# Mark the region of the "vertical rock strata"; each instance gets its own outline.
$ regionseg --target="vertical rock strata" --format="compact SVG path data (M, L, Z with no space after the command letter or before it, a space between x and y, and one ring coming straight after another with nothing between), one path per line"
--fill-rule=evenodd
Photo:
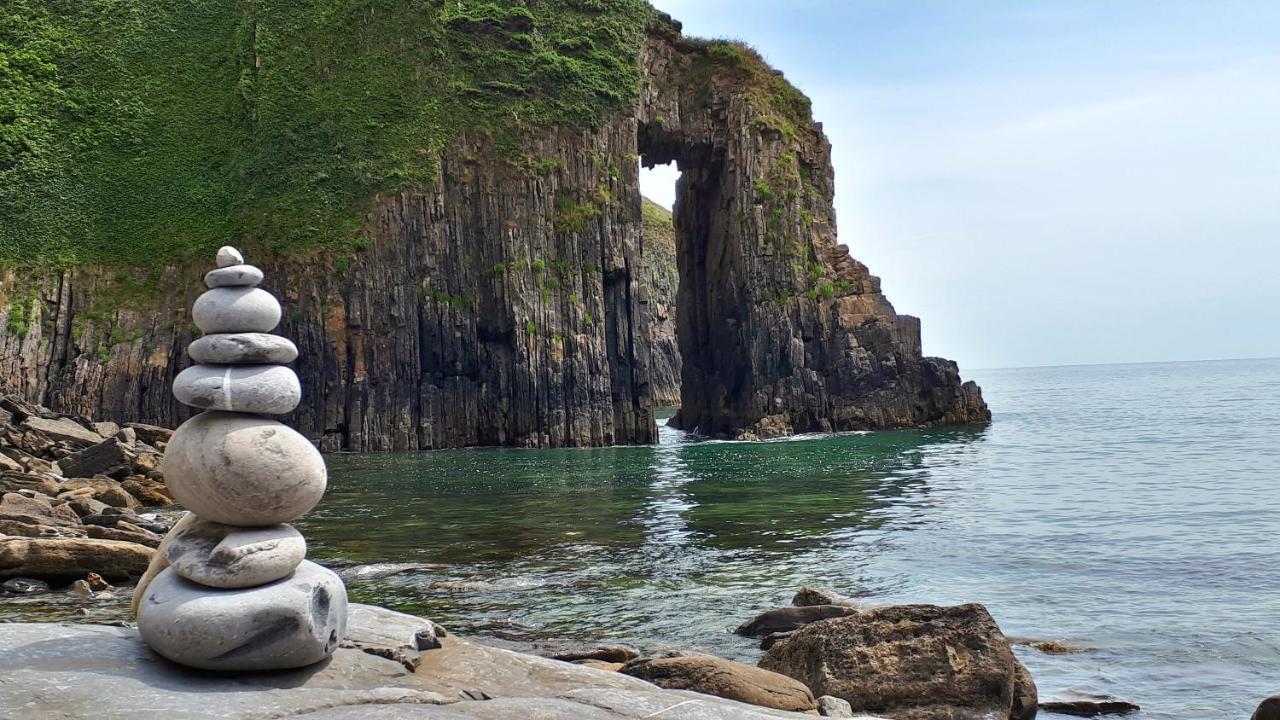
M204 276L210 290L198 298L192 311L197 325L207 335L193 343L193 354L212 362L189 367L174 380L173 393L183 404L205 410L177 428L166 448L163 466L174 498L191 511L166 537L134 594L139 628L143 640L162 656L181 664L211 670L268 670L300 667L318 662L333 653L344 635L347 599L343 583L333 572L305 560L306 541L288 522L301 517L319 502L326 485L325 461L308 440L284 424L261 416L291 412L301 399L298 379L290 369L270 362L298 355L289 340L269 334L281 317L280 303L269 293L256 287L264 275L228 247L218 252L218 267Z
M287 420L324 450L407 450L476 445L556 446L646 443L657 439L653 410L674 371L674 353L656 354L654 324L671 321L652 312L656 280L647 272L638 165L676 161L683 170L675 216L679 286L674 315L682 364L680 426L716 436L765 437L794 432L927 426L981 421L990 417L976 384L962 381L954 362L922 356L918 319L897 314L868 270L836 242L830 146L810 116L807 99L749 51L737 45L684 39L673 21L657 20L640 55L641 93L635 108L606 117L597 129L532 129L520 139L518 157L496 151L490 137L459 137L447 148L432 186L375 198L356 250L262 258L274 288L289 305L281 326L297 342L300 391L276 370L182 371L179 398L199 410L226 411L230 400L218 392L227 373L244 389L243 408L271 413L297 403ZM198 268L182 263L149 271L80 267L37 273L0 269L0 379L9 389L63 412L174 425L192 414L167 391L179 377L181 349L197 336L192 319L224 335L220 312L231 305L254 317L246 337L271 319L245 283L258 278L251 270L224 271L209 280L220 301L188 312ZM211 365L231 346L209 339L190 352ZM264 346L253 365L282 362Z

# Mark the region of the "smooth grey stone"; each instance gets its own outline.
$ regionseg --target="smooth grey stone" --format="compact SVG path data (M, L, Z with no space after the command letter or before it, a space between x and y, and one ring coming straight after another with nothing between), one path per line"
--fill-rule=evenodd
M183 404L201 409L264 414L285 414L297 407L301 398L301 387L296 374L289 368L279 365L200 365L187 368L176 377L173 384L173 394Z
M265 275L258 267L247 265L234 265L210 271L205 275L206 286L210 288L225 287L255 287L263 281Z
M168 563L182 577L202 585L218 588L244 588L267 584L288 576L306 557L306 541L296 529L286 524L257 527L239 527L198 519L169 533L165 541L165 552Z
M298 351L293 342L281 336L264 333L236 333L232 334L210 334L197 339L188 346L188 354L196 362L214 364L247 364L290 363L298 357Z
M170 568L156 575L139 603L138 627L143 640L157 653L179 664L209 670L259 671L303 667L320 661L334 653L345 633L347 606L346 590L335 573L306 560L288 577L265 585L240 589L213 589L190 582Z
M216 263L219 268L223 268L243 264L244 260L243 256L236 248L229 246L223 246L217 251L216 258Z
M279 324L282 311L279 302L270 293L258 288L238 288L222 287L209 290L197 298L192 308L192 316L196 325L205 333L224 333L269 332Z
M395 662L352 649L338 649L330 661L298 670L266 673L213 673L185 668L160 658L141 641L135 628L87 624L12 623L3 625L0 642L0 718L124 720L262 720L266 718L311 718L311 713L335 706L350 709L428 707L417 703L445 700L422 690L420 680Z
M304 436L274 420L246 414L208 411L190 419L177 429L167 446L161 469L176 501L203 519L239 526L261 526L293 521L305 514L321 499L328 481L323 457Z
M828 695L817 698L818 715L825 717L844 718L853 718L854 716L851 704L844 699Z

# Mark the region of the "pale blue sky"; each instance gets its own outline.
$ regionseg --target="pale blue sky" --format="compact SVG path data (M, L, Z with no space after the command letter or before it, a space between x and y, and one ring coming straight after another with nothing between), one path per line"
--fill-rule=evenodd
M883 278L887 295L899 311L923 317L925 352L956 358L963 368L1280 356L1280 0L826 0L654 0L654 4L684 23L686 34L745 39L808 95L834 146L839 239ZM641 178L646 195L670 203L675 172L658 170Z

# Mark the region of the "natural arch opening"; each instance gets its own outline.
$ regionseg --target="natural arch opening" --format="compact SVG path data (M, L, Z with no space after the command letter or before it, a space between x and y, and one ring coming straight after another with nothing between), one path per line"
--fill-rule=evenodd
M642 231L641 254L641 285L648 293L640 300L648 320L648 330L651 349L649 380L655 415L660 424L669 420L681 403L681 359L677 340L676 299L679 282L674 221L672 209L680 173L675 163L648 168L639 168Z

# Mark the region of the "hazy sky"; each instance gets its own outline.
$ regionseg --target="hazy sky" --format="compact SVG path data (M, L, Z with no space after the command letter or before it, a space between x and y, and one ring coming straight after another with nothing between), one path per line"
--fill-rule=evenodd
M899 311L923 317L925 351L978 367L1280 356L1280 0L1007 0L654 0L654 4L684 23L686 34L747 40L811 98L834 148L839 238L884 281L885 292ZM670 203L675 173L649 172L641 179L646 195Z

